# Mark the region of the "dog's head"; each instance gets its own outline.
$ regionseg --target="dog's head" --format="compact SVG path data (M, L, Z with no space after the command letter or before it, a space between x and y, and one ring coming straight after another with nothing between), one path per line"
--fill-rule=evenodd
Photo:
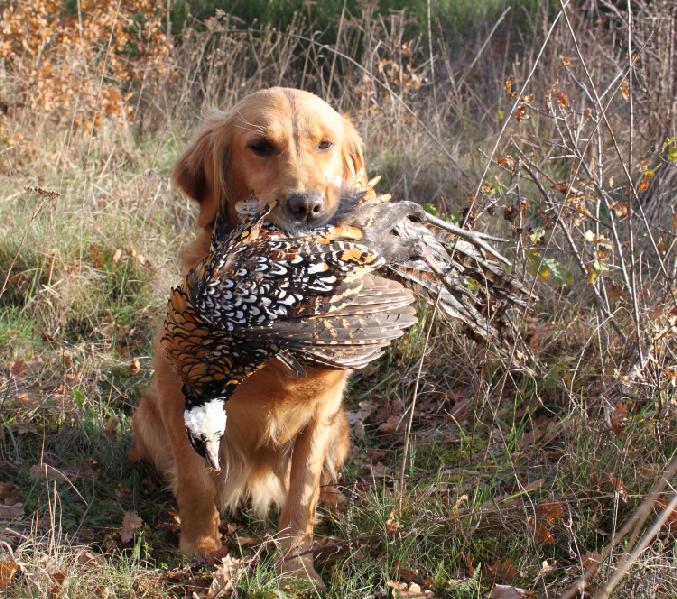
M228 113L214 113L177 162L174 171L174 181L188 195L200 203L199 226L211 227L219 210L226 210L231 226L237 219L235 204L256 198L261 208L267 204L276 206L269 219L286 230L320 225L331 217L338 206L341 188L363 185L366 181L361 141L351 122L314 94L299 90L284 88L271 88L247 96Z

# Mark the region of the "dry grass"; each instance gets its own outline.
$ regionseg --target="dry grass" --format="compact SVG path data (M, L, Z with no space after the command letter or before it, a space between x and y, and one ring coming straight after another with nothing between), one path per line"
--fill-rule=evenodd
M481 597L497 582L531 590L537 597L556 597L588 568L588 597L599 591L675 491L669 484L650 506L646 524L604 553L675 455L676 304L676 202L675 8L667 2L631 2L632 21L609 2L527 14L517 7L476 23L461 40L447 40L431 18L432 43L411 35L405 15L342 17L334 44L323 46L300 19L283 33L263 26L246 28L224 14L186 32L144 69L126 91L130 109L106 116L94 93L116 85L116 74L105 67L112 43L89 55L91 80L58 109L28 104L21 82L34 55L20 65L4 62L3 89L0 137L0 220L0 348L0 481L13 484L0 490L0 561L21 566L3 592L12 597L68 596L147 597L204 595L213 570L178 557L172 499L150 470L133 468L125 460L131 410L149 375L150 338L176 276L176 249L192 237L193 208L169 186L170 167L204 108L226 107L250 91L278 83L313 90L352 116L364 138L370 173L384 175L383 190L512 240L503 249L534 277L540 302L517 320L540 363L542 374L537 380L507 370L489 351L459 337L446 324L435 322L425 350L430 314L380 363L355 377L348 398L356 447L340 487L348 500L337 514L323 514L317 551L332 597L382 597L391 581L414 581L441 597ZM671 527L662 526L613 592L615 597L675 597L674 515ZM269 564L268 528L245 515L227 531L232 552L255 558L237 584L238 597L284 596ZM405 426L420 363L422 367L405 470L406 495L397 492ZM123 512L136 510L145 522L128 545L120 540ZM45 60L72 73L72 56L53 45ZM89 128L78 122L82 106L102 121Z

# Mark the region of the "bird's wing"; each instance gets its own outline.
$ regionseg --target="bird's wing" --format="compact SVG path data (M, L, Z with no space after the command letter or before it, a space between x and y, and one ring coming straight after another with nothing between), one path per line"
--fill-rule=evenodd
M353 240L322 235L288 238L273 231L263 231L250 243L231 244L230 240L218 245L210 257L187 275L186 288L191 302L202 319L217 329L230 333L267 325L278 320L297 319L333 312L351 303L361 290L364 275L382 266L384 262L376 251Z
M291 352L305 362L337 368L361 368L382 354L383 349L417 321L413 305L414 297L410 291L395 281L371 275L364 275L360 292L348 303L338 309L305 318L277 320L264 327L252 327L238 333L238 337L250 337L258 343L268 344L276 347L285 354Z

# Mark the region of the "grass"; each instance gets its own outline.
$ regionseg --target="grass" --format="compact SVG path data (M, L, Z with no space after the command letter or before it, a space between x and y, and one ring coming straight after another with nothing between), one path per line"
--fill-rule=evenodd
M660 274L660 260L670 269L675 257L672 206L640 196L656 217L647 226L617 215L618 240L627 246L630 227L642 252L641 261L613 250L609 203L626 203L632 191L622 177L626 166L637 189L651 166L660 176L674 167L661 146L675 134L673 106L652 93L672 75L661 70L673 53L661 27L662 5L637 3L632 35L647 45L635 72L634 131L628 129L629 102L620 90L628 25L619 17L570 11L576 44L561 21L536 65L537 54L552 16L542 11L519 44L512 38L525 32L504 23L493 36L484 15L459 17L465 37L451 40L436 34L435 88L427 48L420 44L408 58L400 21L349 19L336 51L353 57L350 44L362 42L363 70L339 56L334 83L327 81L332 52L301 40L306 30L259 30L246 37L214 22L208 31L186 31L165 74L149 74L135 96L136 120L130 124L110 119L96 129L74 128L54 111L12 107L0 125L0 289L0 484L0 523L0 592L9 597L203 597L216 570L177 553L178 526L173 498L154 470L127 462L131 411L151 377L151 337L162 316L169 287L178 280L176 251L193 237L194 208L170 186L169 174L203 107L216 103L227 107L245 92L279 82L317 91L352 116L364 138L370 174L383 174L382 190L425 202L447 215L476 217L476 226L512 240L504 247L521 269L532 268L540 299L518 325L543 366L543 377L505 377L505 365L442 322L434 322L429 345L424 342L432 314L421 307L421 320L380 362L353 377L345 402L353 425L353 449L338 486L346 501L334 510L320 509L315 560L330 590L306 596L373 598L396 596L393 585L414 583L442 598L486 598L496 583L527 589L536 597L557 597L605 547L642 502L677 449L674 391L674 331L661 310L670 310L669 289ZM274 521L259 522L246 509L223 523L231 554L247 561L233 594L239 597L293 597L305 592L274 574ZM677 597L674 526L662 529L612 595L618 599ZM589 115L600 109L579 85L586 75L580 64L571 77L560 56L576 56L579 49L599 90L610 89L605 110L613 135ZM517 90L535 64L527 120L510 119L492 161L490 154L514 101L503 89L509 75ZM632 548L621 543L590 579L595 593ZM635 307L651 358L635 379ZM403 457L404 431L420 362L422 371L408 455ZM426 79L418 90L380 67L395 62ZM136 512L144 522L125 544L121 535L125 512ZM623 266L633 272L641 287L636 302L624 285ZM584 166L601 167L603 195L593 188ZM552 186L564 180L584 191L565 195ZM594 301L595 289L605 296L611 316ZM399 470L404 458L406 492L398 491ZM6 581L4 565L16 563L21 569ZM552 97L577 109L552 108ZM648 232L663 249L655 253ZM59 193L52 198L36 187Z

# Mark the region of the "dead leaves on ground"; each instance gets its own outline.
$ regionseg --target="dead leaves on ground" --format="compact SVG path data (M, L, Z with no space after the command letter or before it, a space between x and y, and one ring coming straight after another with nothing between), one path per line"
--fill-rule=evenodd
M24 513L24 507L16 485L9 482L0 482L0 522L5 522L14 520L22 517Z
M389 581L386 586L392 590L392 597L395 599L435 599L435 594L430 590L422 589L418 583L414 582L409 583L403 582Z
M143 525L143 521L134 511L126 511L123 516L120 538L123 545L128 545L134 537L135 531Z
M535 593L517 587L499 584L495 584L489 596L489 599L520 599L527 598L529 599L537 597Z
M203 599L217 599L229 596L234 589L247 564L245 560L235 558L230 555L226 555L216 567L213 573L213 578L211 584Z

